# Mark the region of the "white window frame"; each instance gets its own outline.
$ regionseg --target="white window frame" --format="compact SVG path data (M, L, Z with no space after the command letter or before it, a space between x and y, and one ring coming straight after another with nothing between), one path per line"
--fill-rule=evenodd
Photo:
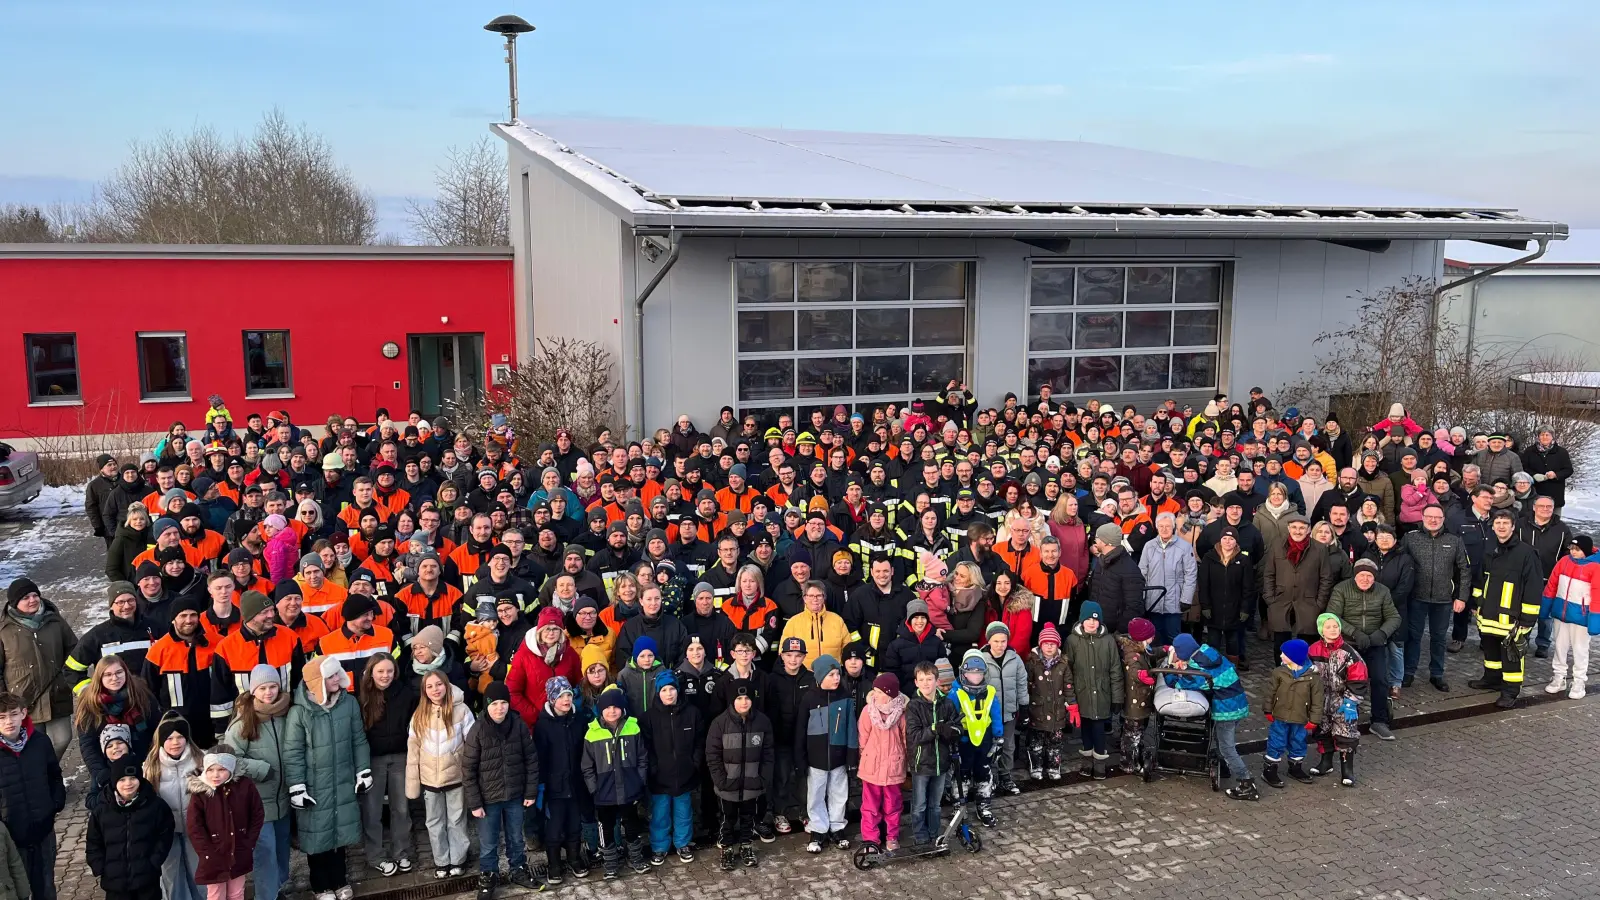
M140 401L148 403L177 402L192 400L193 382L193 374L191 369L189 348L186 331L172 331L144 331L136 332L136 351L139 379ZM177 338L182 341L185 384L182 392L158 392L150 390L145 357L142 348L142 341L147 338Z

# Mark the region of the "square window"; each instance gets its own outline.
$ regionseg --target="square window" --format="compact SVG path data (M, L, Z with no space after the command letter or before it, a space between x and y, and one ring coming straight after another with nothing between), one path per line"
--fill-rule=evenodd
M794 350L795 329L794 324L795 312L787 310L740 310L737 314L738 350L742 352L771 352L790 351Z
M82 396L76 356L76 335L72 333L24 334L30 402L40 403L80 400Z
M1213 352L1205 353L1177 353L1173 355L1172 389L1214 388L1217 381L1217 354Z
M797 299L802 302L849 302L852 298L852 266L848 263L800 263L796 265L797 283Z
M964 344L966 308L915 308L912 332L913 346L959 346Z
M749 261L738 261L736 267L737 303L759 303L792 302L794 298L794 264L789 262Z
M1072 346L1074 315L1069 313L1035 313L1030 316L1029 335L1029 351L1049 351L1070 350Z
M1175 299L1177 303L1220 303L1220 268L1213 266L1202 267L1178 267L1176 271L1176 288Z
M1034 266L1031 271L1030 280L1030 304L1035 307L1046 306L1068 306L1073 304L1073 296L1075 268L1060 266Z
M902 394L909 390L909 356L900 355L896 356L864 356L856 358L855 395L867 395Z
M825 358L808 358L797 360L798 376L798 394L802 398L849 396L852 392L852 360L848 358L829 357Z
M282 395L292 393L292 383L290 363L290 339L288 330L243 331L246 390L246 397Z
M1170 359L1167 353L1159 354L1129 354L1123 358L1123 391L1141 391L1168 390Z
M968 276L969 264L965 262L935 262L931 263L916 263L913 267L913 299L920 301L966 301L968 293Z
M1076 330L1075 347L1081 350L1110 349L1120 348L1122 344L1123 313L1083 313L1076 315Z
M1031 359L1028 363L1028 373L1027 388L1030 395L1036 394L1038 387L1049 382L1053 391L1064 395L1071 394L1072 360L1068 358L1050 358L1048 359Z
M739 401L759 401L783 399L793 399L795 395L794 378L794 359L761 359L757 360L742 360L738 362Z
M1214 345L1218 343L1220 310L1201 309L1177 311L1174 315L1174 330L1172 346Z
M1088 356L1076 358L1074 362L1074 384L1073 391L1078 393L1113 392L1120 390L1121 380L1120 358L1116 356Z
M848 349L852 347L852 313L848 310L800 310L797 315L798 320L796 329L797 349L802 351Z
M1170 346L1172 327L1172 313L1165 311L1133 311L1127 313L1126 347L1165 347Z
M180 332L172 333L141 333L136 336L141 382L141 397L145 399L189 397L189 375L187 367L186 335Z
M1127 304L1171 304L1173 297L1174 270L1170 267L1130 267L1128 271Z
M863 349L872 349L910 346L910 310L903 308L893 309L862 309L855 312L856 334L855 347Z
M964 353L941 353L939 354L922 354L914 356L912 362L912 381L911 392L922 393L943 391L951 380L964 383Z
M1078 305L1099 305L1122 304L1124 300L1125 269L1121 267L1083 267L1077 269L1077 285L1076 289Z
M908 302L911 296L911 267L909 263L861 263L857 265L857 300L865 302Z

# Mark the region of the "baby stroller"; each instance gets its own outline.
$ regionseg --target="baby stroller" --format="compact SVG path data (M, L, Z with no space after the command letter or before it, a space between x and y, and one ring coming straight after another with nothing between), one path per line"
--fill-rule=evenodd
M1217 750L1215 725L1209 712L1214 693L1214 680L1207 672L1191 669L1151 668L1148 673L1159 681L1153 708L1155 727L1155 742L1144 749L1143 770L1144 782L1154 781L1159 773L1208 777L1213 791L1221 791L1221 761ZM1202 679L1205 686L1199 690L1184 690L1165 686L1162 675L1185 676Z

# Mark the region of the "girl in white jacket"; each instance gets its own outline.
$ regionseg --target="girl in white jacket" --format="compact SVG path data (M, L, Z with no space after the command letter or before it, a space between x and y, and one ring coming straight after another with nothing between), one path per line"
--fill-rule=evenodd
M408 799L425 798L426 824L435 866L436 879L462 875L469 851L463 783L462 754L465 736L476 720L463 702L461 691L450 684L443 672L435 671L424 676L421 684L422 694L411 722L408 739L406 790Z
M197 852L187 837L185 825L190 795L187 778L201 774L203 757L198 748L189 740L190 729L187 721L177 714L170 713L157 724L155 741L143 766L144 775L172 811L176 827L173 843L162 869L161 886L164 900L205 900L208 891L196 884L195 878L198 862Z

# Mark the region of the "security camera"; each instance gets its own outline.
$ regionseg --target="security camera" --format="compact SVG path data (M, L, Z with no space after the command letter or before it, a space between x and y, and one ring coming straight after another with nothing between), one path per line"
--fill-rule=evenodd
M640 250L647 260L652 263L656 262L668 249L667 245L652 237L645 237L641 239Z

